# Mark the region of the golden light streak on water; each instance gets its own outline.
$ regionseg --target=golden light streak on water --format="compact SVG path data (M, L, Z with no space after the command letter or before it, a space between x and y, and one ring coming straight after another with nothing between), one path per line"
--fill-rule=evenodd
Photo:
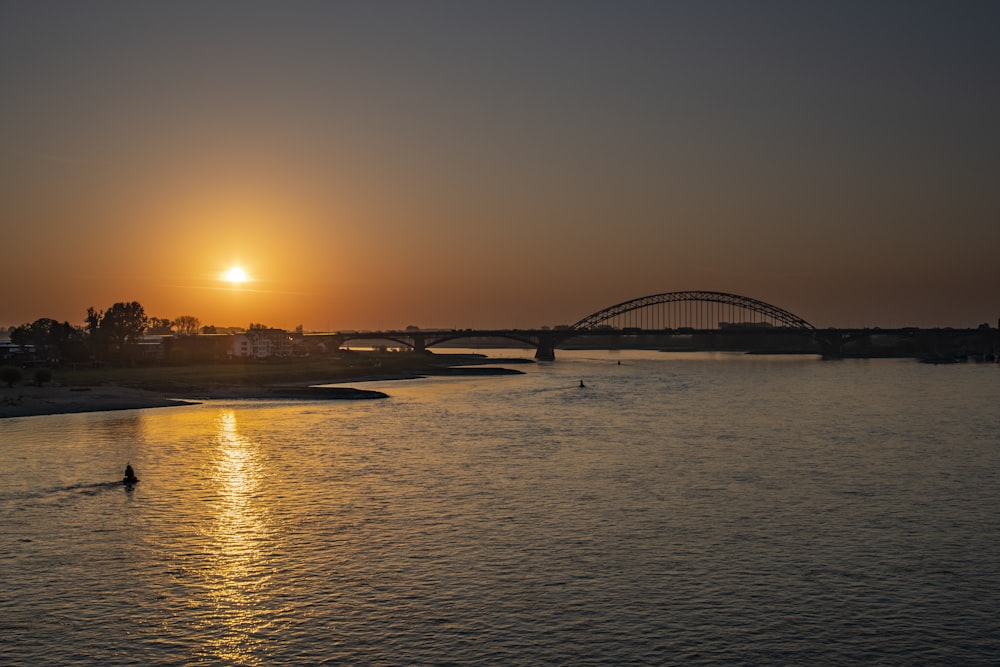
M229 410L221 413L217 422L214 458L214 475L220 493L215 506L216 519L211 529L211 568L206 574L210 598L216 606L207 622L216 626L206 649L214 656L233 664L261 664L262 647L261 632L268 627L270 611L265 604L267 596L261 594L268 589L272 578L267 563L266 546L272 539L268 516L260 497L260 489L264 468L258 445L239 433L236 412Z

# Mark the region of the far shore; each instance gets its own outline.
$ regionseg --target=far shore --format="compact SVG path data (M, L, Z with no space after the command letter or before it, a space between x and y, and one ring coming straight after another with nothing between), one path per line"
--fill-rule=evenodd
M359 383L370 381L420 378L429 375L487 375L519 373L515 370L481 365L496 363L479 355L433 355L348 353L331 359L245 364L211 364L174 367L156 367L55 370L53 383L42 386L20 384L13 387L0 386L0 419L73 413L183 406L203 400L230 399L349 400L387 398L383 392L344 386L326 387L317 385ZM503 359L504 363L524 363L528 360Z

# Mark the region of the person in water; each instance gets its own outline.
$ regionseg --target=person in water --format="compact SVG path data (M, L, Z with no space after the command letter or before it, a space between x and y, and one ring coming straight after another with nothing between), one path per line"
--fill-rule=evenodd
M138 479L135 475L134 471L131 465L127 464L125 469L123 481L125 483L133 483L138 481Z

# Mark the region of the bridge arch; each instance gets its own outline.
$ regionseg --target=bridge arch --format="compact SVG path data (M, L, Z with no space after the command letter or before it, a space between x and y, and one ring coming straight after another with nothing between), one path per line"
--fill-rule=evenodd
M682 291L663 293L636 298L603 309L579 320L570 329L579 331L607 327L619 329L637 328L644 330L676 329L686 327L703 330L723 328L727 326L761 326L811 330L815 327L802 318L786 310L759 300L734 294L710 291Z

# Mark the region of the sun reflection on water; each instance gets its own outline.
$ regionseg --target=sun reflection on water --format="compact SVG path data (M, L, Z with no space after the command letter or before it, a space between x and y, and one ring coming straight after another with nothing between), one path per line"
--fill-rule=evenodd
M236 413L231 410L222 413L217 421L214 478L218 486L216 520L212 528L211 570L209 574L209 597L215 605L208 623L215 629L206 649L214 656L232 664L262 664L265 660L264 632L271 623L272 610L268 608L267 593L272 583L267 549L272 539L266 508L260 497L264 468L258 444L238 432Z

